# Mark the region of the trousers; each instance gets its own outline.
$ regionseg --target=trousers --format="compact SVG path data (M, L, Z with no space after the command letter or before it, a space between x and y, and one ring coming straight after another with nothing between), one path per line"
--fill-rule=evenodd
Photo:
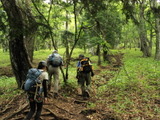
M40 118L40 117L42 110L43 102L37 103L36 101L32 101L31 103L30 101L30 109L29 113L28 113L26 118L23 120L30 120L35 112L36 112L35 116L35 120L39 120Z

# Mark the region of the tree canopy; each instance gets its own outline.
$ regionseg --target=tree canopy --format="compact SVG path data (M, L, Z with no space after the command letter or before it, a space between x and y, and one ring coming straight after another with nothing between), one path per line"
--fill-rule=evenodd
M33 54L35 50L46 49L57 49L61 47L65 47L66 51L65 62L67 67L66 72L63 72L64 80L67 81L68 77L68 68L73 52L76 47L83 48L84 51L88 50L97 55L99 59L97 64L101 65L101 57L102 53L105 57L108 53L109 49L122 48L139 48L143 54L143 57L151 57L155 47L155 60L160 60L160 14L160 2L156 0L87 0L50 0L47 2L44 0L1 0L0 15L0 30L1 28L0 37L1 35L0 47L5 51L10 51L10 56L12 67L19 85L20 86L26 75L27 70L31 67L31 63L33 59Z

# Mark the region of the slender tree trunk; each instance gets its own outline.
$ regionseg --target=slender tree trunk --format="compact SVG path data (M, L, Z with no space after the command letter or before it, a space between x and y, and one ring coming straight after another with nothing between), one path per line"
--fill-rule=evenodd
M13 71L17 81L18 87L21 87L21 85L25 79L26 78L26 74L29 68L31 68L31 66L30 62L28 58L28 54L27 54L23 39L23 30L24 32L22 16L20 11L16 4L16 1L14 0L1 0L3 7L7 14L8 18L9 25L10 27L10 31L9 35L10 37L9 44L10 58Z
M68 78L68 71L69 67L68 69L70 63L68 62L70 62L69 58L70 60L69 53L69 48L68 35L66 35L66 46L65 44L66 48L66 75L64 80L65 84L67 81L66 81ZM66 9L66 30L67 32L65 33L68 33L68 18L69 20L68 16L68 12ZM68 0L65 1L68 3Z
M82 23L80 28L78 32L77 18L77 14L76 9L77 2L75 1L73 1L74 5L73 8L74 6L74 20L75 30L74 41L73 46L72 46L70 51L69 54L69 59L67 60L66 67L66 79L65 77L64 81L66 84L68 79L68 74L69 66L71 58L73 51L76 46L81 34L83 23Z
M107 61L108 59L107 60L108 51L107 50L103 50L103 61Z
M152 43L153 35L153 28L151 28L150 33L150 37L149 44L150 42L149 46L150 52L151 50L152 51ZM151 54L152 56L152 53L153 52L151 52Z
M97 49L98 61L98 66L101 65L101 59L100 48L100 44L97 45Z
M97 46L97 51L98 59L98 63L96 64L101 65L101 53L100 49L101 45L99 43ZM99 32L100 30L101 32L100 24L98 20L96 20L96 29L98 34Z
M36 4L34 0L31 0L36 10L36 9L40 16L41 16L47 24L48 25L48 29L50 34L51 40L52 41L52 44L54 49L57 50L57 45L52 32L52 27L50 25L49 21L45 17L40 11L36 5ZM53 2L53 0L51 2ZM49 11L50 11L50 10ZM50 12L49 13L50 13Z

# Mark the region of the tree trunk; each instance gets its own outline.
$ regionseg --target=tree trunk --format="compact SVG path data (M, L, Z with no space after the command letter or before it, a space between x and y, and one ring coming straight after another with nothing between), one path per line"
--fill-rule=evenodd
M97 49L98 61L98 66L101 65L101 59L100 48L100 44L97 45Z
M160 60L160 17L159 19L157 15L155 23L156 27L156 47L155 58L156 60Z
M9 42L10 58L13 71L17 81L18 87L21 87L21 85L25 79L26 78L26 74L29 68L31 68L31 66L30 62L28 58L28 54L27 54L23 39L23 29L24 31L23 25L22 16L20 11L16 4L15 0L1 0L3 7L7 14L8 18L8 20L10 28L10 32L9 34L10 38Z
M106 45L103 45L103 61L108 61L108 49Z
M37 27L38 27L34 17L33 16L30 10L30 6L31 2L30 0L25 0L25 6L24 10L25 14L23 16L24 20L25 18L25 23L24 23L26 27L25 28L25 36L24 40L28 54L29 57L32 62L33 60L34 51L35 35L36 30L37 32Z
M101 64L101 54L100 47L101 47L100 43L98 43L97 48L98 61L97 65L100 66ZM95 19L96 23L96 30L98 34L100 30L101 31L100 25L99 21Z
M139 28L139 32L141 43L141 50L143 53L143 57L150 57L151 56L151 52L149 48L149 44L150 44L148 39L147 38L147 31L145 25L145 21L143 15L144 17L144 9L143 5L144 7L143 3L141 3L140 8L140 21Z
M24 40L28 54L29 57L31 62L33 61L34 50L34 46L35 40L33 36L31 35L29 36L27 36Z
M83 26L82 28L83 24L84 23L82 23L80 28L78 32L77 20L77 16L76 9L77 2L75 1L73 1L74 5L74 22L75 28L74 41L73 45L70 50L68 59L66 63L66 78L64 80L65 83L67 83L68 77L68 72L71 59L72 54L74 49L75 48L80 37L81 33Z
M103 54L103 61L107 61L108 59L107 60L108 51L105 51L104 49Z
M160 21L159 14L160 16L159 6L160 4L156 1L158 0L152 0L151 3L151 8L153 11L154 16L155 14L155 25L156 39L156 47L155 56L155 60L160 60Z
M151 28L150 31L150 37L149 44L150 42L149 47L150 51L153 51L152 50L152 48L153 40L152 42L153 38L153 28ZM151 53L152 56L152 52Z
M68 35L66 35L66 42L65 40L66 44L65 46L66 48L66 73L64 81L65 83L68 81L66 81L68 78L68 73L69 67L68 69L70 62L69 58L70 60L69 53L69 46ZM65 33L68 33L68 18L69 20L68 16L68 12L66 9L66 30L67 32ZM65 1L68 3L68 0Z

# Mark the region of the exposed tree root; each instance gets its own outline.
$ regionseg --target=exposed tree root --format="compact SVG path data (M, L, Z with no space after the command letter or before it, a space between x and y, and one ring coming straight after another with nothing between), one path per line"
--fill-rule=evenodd
M71 113L68 111L52 103L52 107L53 105L61 111L65 111L67 113L71 115L76 115L72 113ZM46 107L43 108L48 109Z
M5 107L1 112L0 110L0 115L1 115L8 111L12 108L11 103L16 99L14 98L8 102L5 106Z
M5 120L7 120L14 117L16 115L23 111L27 108L28 104L24 104L20 107L22 108L20 108L12 113L13 114L6 116L6 115L0 119Z
M50 112L54 118L56 120L70 120L67 118L63 118L61 115L61 117L57 115L55 114L57 113L52 112L54 111L48 108L46 108L44 107L45 110Z

